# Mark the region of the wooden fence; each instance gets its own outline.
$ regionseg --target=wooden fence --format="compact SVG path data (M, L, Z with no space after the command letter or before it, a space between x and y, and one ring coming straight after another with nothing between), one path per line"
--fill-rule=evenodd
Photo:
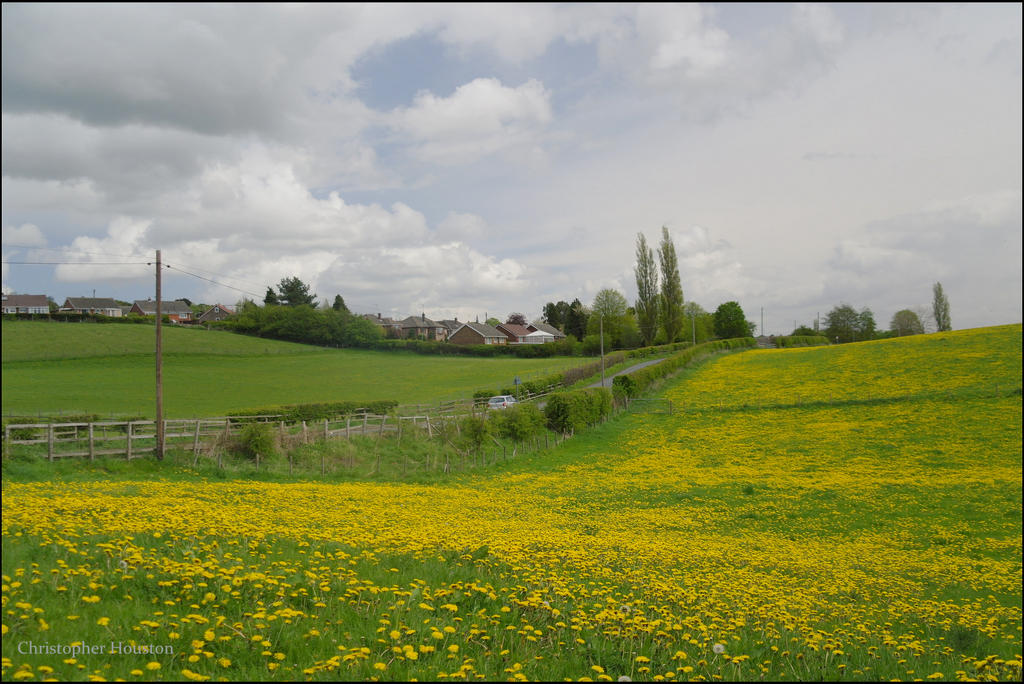
M293 446L314 441L383 434L412 428L425 430L431 436L438 419L428 415L394 416L363 413L308 423L288 425L277 416L255 416L244 419L218 418L165 420L165 447L191 449L197 460L201 453L224 447L232 435L237 435L254 421L274 425L282 445ZM4 443L9 446L46 444L48 459L79 457L92 460L99 456L124 456L129 460L156 451L156 422L151 420L121 421L15 424L4 426Z
M373 414L368 411L321 420L288 424L280 415L178 419L164 421L165 448L193 453L193 466L204 456L215 459L219 468L232 439L254 422L272 425L276 439L284 451L316 441L397 434L400 443L404 431L418 430L433 438L441 426L486 409L488 398L473 400L458 400L433 404L401 405L390 415ZM129 460L156 453L156 420L105 420L91 422L67 422L8 424L4 426L4 454L10 453L12 447L46 444L46 457L51 461L68 458L124 457ZM543 402L550 392L533 395L524 391L519 402ZM256 455L256 465L259 469L260 456ZM499 444L504 457L506 448Z

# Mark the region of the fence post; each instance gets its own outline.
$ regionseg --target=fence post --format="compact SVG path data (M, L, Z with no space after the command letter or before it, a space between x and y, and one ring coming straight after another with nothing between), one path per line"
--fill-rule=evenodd
M307 424L304 419L302 422L302 438L303 444L308 444L308 437Z
M54 429L52 421L48 427L48 435L47 439L48 447L48 460L53 463L54 457Z
M127 460L130 461L132 457L132 447L133 427L133 423L130 421L128 421L127 428Z
M324 423L324 440L327 441L329 440L329 419L325 418Z
M94 425L91 421L89 424L89 457L90 461L93 461L95 457L94 442Z
M199 453L200 428L201 424L201 419L196 419L196 422L194 434L193 450L194 454L194 466L197 461Z
M350 440L350 431L351 415L346 415L346 426L345 430L346 440Z

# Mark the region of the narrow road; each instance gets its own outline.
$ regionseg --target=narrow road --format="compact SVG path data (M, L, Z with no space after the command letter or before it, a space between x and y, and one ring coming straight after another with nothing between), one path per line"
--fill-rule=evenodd
M612 375L606 376L603 387L611 388L613 378L619 375L624 375L649 366L657 364L665 360L665 357L657 359L651 360L640 363L623 370ZM596 388L602 386L602 381L597 382L587 386L587 388Z

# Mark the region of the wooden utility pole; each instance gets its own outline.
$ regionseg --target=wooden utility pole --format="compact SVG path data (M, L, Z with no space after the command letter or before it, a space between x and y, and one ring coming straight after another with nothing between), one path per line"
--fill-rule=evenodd
M156 360L156 458L161 461L164 457L164 433L162 387L162 341L161 272L162 268L161 257L161 250L156 250L156 346L155 350Z

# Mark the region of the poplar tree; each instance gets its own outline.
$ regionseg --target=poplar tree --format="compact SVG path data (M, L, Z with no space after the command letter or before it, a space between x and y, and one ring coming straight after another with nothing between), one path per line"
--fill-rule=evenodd
M933 314L936 325L937 331L942 332L951 330L950 308L948 299L944 293L941 283L936 282L933 287Z
M659 302L657 263L653 251L648 245L643 233L638 233L636 247L637 262L634 270L637 287L637 297L635 308L640 335L644 346L650 346L655 338L658 328Z
M675 249L667 227L663 226L662 231L662 239L658 252L658 257L661 269L661 288L660 305L661 325L666 334L666 342L673 343L681 332L683 321L683 294Z

